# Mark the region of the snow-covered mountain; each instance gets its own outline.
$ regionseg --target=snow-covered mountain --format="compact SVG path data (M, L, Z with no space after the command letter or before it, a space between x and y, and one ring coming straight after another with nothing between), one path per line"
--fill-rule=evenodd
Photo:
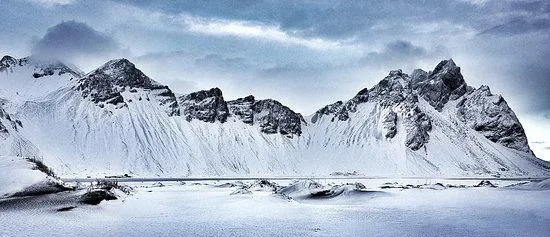
M361 90L356 96L347 101L339 101L321 109L311 116L305 117L276 101L269 99L258 100L253 95L227 102L218 88L179 95L167 87L151 79L126 59L112 60L87 74L58 62L48 63L5 56L0 62L0 97L2 101L2 122L10 134L3 137L1 155L38 156L60 175L77 177L130 174L136 176L233 176L326 175L336 172L356 172L367 175L404 176L541 176L550 174L550 165L534 156L529 147L521 124L501 96L492 94L486 85L476 89L467 85L452 59L443 61L431 72L416 70L409 76L399 70L393 71L373 88ZM23 146L27 152L14 152Z

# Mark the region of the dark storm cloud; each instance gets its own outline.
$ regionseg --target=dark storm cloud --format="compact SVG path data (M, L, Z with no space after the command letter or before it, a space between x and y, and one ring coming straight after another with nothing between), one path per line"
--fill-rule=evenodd
M67 60L65 61L77 60L83 57L106 57L118 52L122 49L115 39L107 35L97 31L84 23L73 21L64 21L48 29L46 34L32 47L32 56L44 59Z

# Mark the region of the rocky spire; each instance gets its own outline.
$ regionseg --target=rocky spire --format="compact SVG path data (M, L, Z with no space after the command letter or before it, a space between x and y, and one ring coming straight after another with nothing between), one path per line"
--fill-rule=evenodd
M449 100L455 100L466 93L468 88L460 71L460 67L456 66L453 60L451 59L441 61L429 74L421 70L415 70L411 78L411 86L413 90L417 91L417 94L423 98L435 108L440 111Z

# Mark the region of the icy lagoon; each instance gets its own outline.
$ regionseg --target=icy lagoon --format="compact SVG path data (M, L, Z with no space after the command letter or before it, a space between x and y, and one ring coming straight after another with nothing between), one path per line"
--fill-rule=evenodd
M21 236L249 236L550 236L550 190L545 186L549 180L535 183L499 180L491 180L497 187L473 187L479 180L336 180L274 181L279 187L270 187L275 183L259 184L254 181L232 182L199 182L125 183L134 189L129 195L121 195L118 200L104 201L97 206L76 204L75 200L84 190L35 197L11 199L0 201L0 237Z

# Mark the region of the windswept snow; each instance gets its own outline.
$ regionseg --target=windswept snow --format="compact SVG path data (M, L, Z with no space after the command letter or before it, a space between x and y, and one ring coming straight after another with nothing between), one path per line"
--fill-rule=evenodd
M344 190L340 195L321 198L290 198L270 190L250 191L246 194L230 195L243 186L254 186L254 182L236 182L231 185L222 185L218 183L199 183L195 184L165 183L161 186L153 186L147 183L134 184L134 193L117 200L102 202L96 206L75 204L72 194L62 197L56 194L32 198L25 201L33 208L15 208L23 204L14 200L0 203L0 236L130 236L354 236L515 236L544 237L549 235L550 204L547 199L550 194L548 190L537 191L502 188L472 188L481 180L463 181L437 180L311 180L292 184L283 182L275 183L287 190L318 190L317 187L324 187L328 190ZM379 189L380 184L398 182L404 186L419 185L426 186L437 183L469 186L466 188L426 189L419 188L407 189ZM515 182L493 181L501 187ZM345 185L360 182L365 185Z
M67 189L61 181L37 169L36 164L35 164L21 157L9 156L0 156L0 198L3 198L15 195L16 196L22 196L33 195L63 191Z

